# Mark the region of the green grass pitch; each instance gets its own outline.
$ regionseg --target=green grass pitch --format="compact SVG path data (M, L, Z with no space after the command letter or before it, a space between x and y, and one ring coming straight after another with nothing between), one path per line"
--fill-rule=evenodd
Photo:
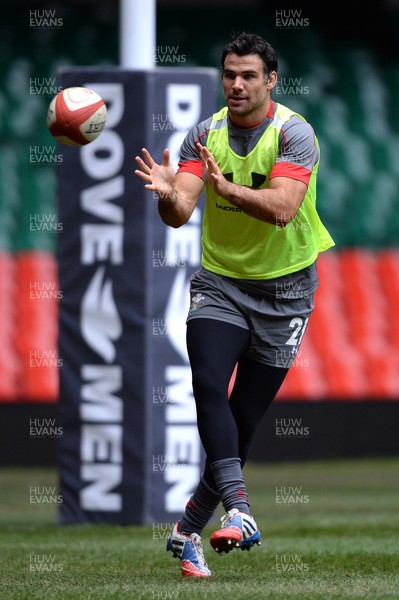
M236 599L323 600L399 599L399 458L273 464L247 464L245 474L252 510L262 534L262 545L246 553L236 549L227 555L218 556L209 546L209 534L218 527L218 520L206 527L203 538L206 558L213 576L204 580L181 578L179 561L166 551L167 524L136 526L71 525L62 527L55 524L56 505L34 504L30 498L30 486L55 488L58 474L52 469L0 469L0 600L43 600L173 599L184 600Z

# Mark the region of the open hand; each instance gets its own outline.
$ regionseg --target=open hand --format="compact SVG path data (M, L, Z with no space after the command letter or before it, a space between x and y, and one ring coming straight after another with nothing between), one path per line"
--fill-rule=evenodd
M226 189L228 182L222 173L210 151L204 146L198 143L197 147L200 153L200 157L204 168L204 172L208 183L212 188L218 195L222 196Z
M136 156L135 159L139 168L135 170L135 174L145 182L145 189L155 192L160 198L164 197L168 197L172 194L174 181L175 181L175 173L170 162L170 156L169 149L164 149L162 157L162 162L160 165L155 162L146 148L142 148L142 152L143 158Z

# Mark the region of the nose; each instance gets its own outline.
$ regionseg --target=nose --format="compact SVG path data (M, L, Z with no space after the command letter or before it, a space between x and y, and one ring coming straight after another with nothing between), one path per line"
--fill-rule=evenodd
M236 77L232 83L232 88L235 90L239 90L243 88L243 80L240 76L236 76Z

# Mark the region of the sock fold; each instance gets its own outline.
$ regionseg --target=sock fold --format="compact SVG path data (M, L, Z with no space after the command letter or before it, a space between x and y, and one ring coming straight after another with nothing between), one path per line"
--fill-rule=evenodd
M226 511L236 508L241 512L250 514L249 507L248 496L242 472L241 463L240 458L233 457L219 460L210 464L210 468L221 496L221 501Z

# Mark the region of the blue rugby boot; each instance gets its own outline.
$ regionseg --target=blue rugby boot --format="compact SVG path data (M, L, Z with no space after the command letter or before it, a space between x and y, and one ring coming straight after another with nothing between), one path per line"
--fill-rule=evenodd
M203 547L200 534L194 533L190 535L184 534L179 532L180 520L174 526L167 540L167 544L166 549L173 552L173 556L180 558L181 562L182 575L188 577L210 577L211 573L205 560L203 551Z

